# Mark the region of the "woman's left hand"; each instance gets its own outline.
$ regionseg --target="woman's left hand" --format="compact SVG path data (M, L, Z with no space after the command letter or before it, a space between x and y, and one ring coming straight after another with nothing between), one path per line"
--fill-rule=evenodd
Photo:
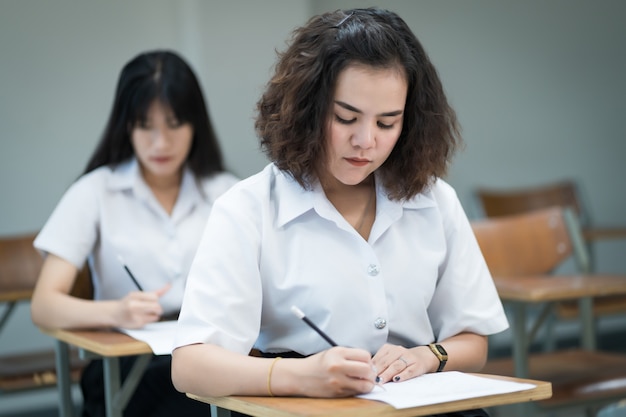
M391 381L397 382L417 377L429 372L436 372L439 366L439 359L432 352L428 346L419 346L408 349L398 345L385 344L376 353L372 359L373 364L376 368L379 379L376 383L381 384ZM488 351L488 337L468 332L463 332L441 341L448 353L448 359L445 370L454 370L466 372L479 372L485 364Z
M431 371L436 358L429 350L428 346L420 346L409 349L397 345L385 344L376 353L373 358L373 363L377 371L379 379L376 383L381 384L391 381L397 382L410 379L424 374Z

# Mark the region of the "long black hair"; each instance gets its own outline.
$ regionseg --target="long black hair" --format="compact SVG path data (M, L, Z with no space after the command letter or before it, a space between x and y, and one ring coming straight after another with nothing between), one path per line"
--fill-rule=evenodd
M134 154L130 137L132 127L139 122L145 122L150 105L156 100L169 107L177 119L182 123L191 123L194 133L191 149L187 158L187 164L196 177L206 176L224 170L221 151L208 112L198 80L189 65L179 56L173 52L164 50L156 50L139 54L125 65L120 74L110 115L103 134L85 169L84 174L103 166L115 166L131 158Z

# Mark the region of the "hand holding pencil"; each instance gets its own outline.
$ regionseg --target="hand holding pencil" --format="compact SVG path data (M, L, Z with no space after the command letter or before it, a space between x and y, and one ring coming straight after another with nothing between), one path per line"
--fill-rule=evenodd
M118 306L114 315L117 327L132 329L140 328L149 323L159 321L163 313L163 309L159 302L160 297L164 294L171 288L171 284L167 284L158 290L152 291L144 291L144 288L124 261L122 257L118 255L118 259L129 278L138 291L131 291L119 301Z
M341 362L350 361L346 365L346 370L349 366L350 369L354 368L356 370L349 370L342 379L348 378L350 385L357 379L358 384L367 386L366 390L360 393L370 392L376 384L376 371L371 361L371 356L366 352L361 349L345 348L341 348L341 350L338 349L332 354L325 355L325 360L332 359L335 353L342 355L338 358ZM302 320L325 340L328 342L331 347L338 347L337 343L305 315L298 307L294 305L290 308L294 315ZM364 361L368 367L367 377L359 376L365 369L356 369L356 367L361 368ZM330 368L336 372L343 369L334 365Z

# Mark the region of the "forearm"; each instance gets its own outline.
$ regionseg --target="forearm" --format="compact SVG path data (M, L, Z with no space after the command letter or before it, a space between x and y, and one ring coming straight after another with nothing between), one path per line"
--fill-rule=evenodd
M64 329L83 328L103 328L116 326L113 311L115 310L114 305L117 301L101 301L85 300L61 293L45 293L32 298L31 305L31 316L33 321L37 326L55 329L60 328Z
M440 342L448 354L448 360L445 367L446 371L454 370L466 372L476 372L481 370L484 366L487 358L488 348L488 337L470 333L461 333ZM431 351L430 354L436 359L435 368L431 371L435 372L439 362Z
M60 328L109 327L115 326L114 314L117 301L99 301L87 300L71 296L70 291L76 279L78 271L76 267L67 261L50 253L44 261L36 286L31 299L31 316L34 323L39 326L53 329Z
M254 357L228 351L218 346L207 344L195 344L177 348L173 353L172 368L172 379L177 390L182 392L211 397L229 395L339 397L346 397L371 391L374 386L375 373L372 366L370 353L364 350L340 347L335 347L303 359L273 359Z
M203 396L249 395L268 396L267 383L268 372L273 360L248 356L232 352L217 346L208 344L195 344L176 348L172 355L172 380L177 391Z

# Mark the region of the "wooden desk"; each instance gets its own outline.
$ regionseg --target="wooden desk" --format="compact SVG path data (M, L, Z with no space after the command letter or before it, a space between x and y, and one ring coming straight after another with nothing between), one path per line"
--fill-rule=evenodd
M626 227L587 227L583 229L583 235L585 240L589 241L611 239L626 239Z
M626 365L626 356L601 352L597 352L592 308L593 297L620 294L626 294L626 277L607 275L581 276L535 276L508 278L493 278L501 299L512 307L513 317L511 325L513 333L513 363L505 359L488 361L484 372L527 378L547 379L553 383L554 397L539 404L548 408L571 406L573 396L581 404L600 403L604 400L623 395L623 376ZM543 313L549 313L555 302L576 300L579 308L581 328L581 349L529 355L530 346L535 332L541 322L546 316L542 313L533 326L527 326L529 307L535 305L544 305ZM518 408L518 416L533 415L529 404L521 404Z
M577 276L536 276L508 278L493 278L501 300L512 305L514 316L512 326L514 340L513 347L513 355L515 366L515 375L523 378L528 376L528 350L530 346L531 338L527 333L527 307L533 304L546 303L550 306L553 302L574 300L578 301L582 329L581 344L584 349L595 350L596 346L593 312L593 297L612 295L626 295L626 277L610 275Z
M465 409L479 408L545 399L552 395L551 384L547 382L498 376L489 377L536 384L536 388L525 391L477 398L436 405L397 410L385 403L357 398L327 399L299 398L241 397L206 398L190 397L210 404L214 416L228 416L234 410L261 417L292 417L355 416L363 417L374 416L384 416L395 417L428 415L434 412L447 412ZM92 358L102 359L105 379L105 396L107 417L121 417L123 409L135 388L152 355L149 345L117 331L93 330L55 330L41 329L41 331L57 340L57 371L61 404L60 417L73 417L73 413L68 368L68 356L69 344L78 347L82 353ZM122 386L120 382L119 357L139 354L138 360Z
M148 344L133 338L125 334L112 330L50 330L41 328L42 332L56 339L56 356L59 392L60 396L60 417L73 417L74 413L71 396L71 388L69 370L69 345L77 346L84 357L92 359L102 359L104 374L106 417L121 417L124 408L135 389L152 356L152 350ZM122 385L121 382L119 357L134 355L139 356L132 369Z
M535 388L525 391L474 398L438 404L402 409L395 409L390 405L382 402L353 397L333 399L281 397L249 397L241 396L219 397L199 397L188 393L188 397L210 404L212 417L225 417L230 416L230 411L237 411L256 417L408 417L425 416L456 411L533 401L550 398L552 394L550 382L490 375L476 374L481 376L518 382L536 384Z
M497 278L494 281L502 301L520 301L528 303L576 300L582 297L597 297L620 294L626 296L626 276L594 274L595 275L547 276L546 275L508 278Z

